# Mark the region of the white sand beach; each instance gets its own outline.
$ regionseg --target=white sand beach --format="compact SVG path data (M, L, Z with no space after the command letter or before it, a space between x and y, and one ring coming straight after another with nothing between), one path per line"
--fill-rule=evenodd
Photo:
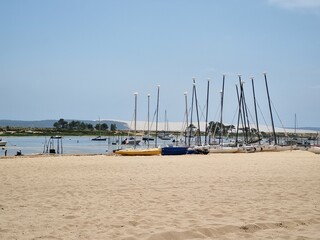
M186 239L320 239L320 156L306 151L289 151L276 153L231 154L137 157L109 156L100 155L94 156L49 156L0 158L0 239L95 239L159 240Z

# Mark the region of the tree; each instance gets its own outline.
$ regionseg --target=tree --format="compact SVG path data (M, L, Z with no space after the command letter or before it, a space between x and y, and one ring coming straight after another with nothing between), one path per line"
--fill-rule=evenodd
M53 127L60 129L66 129L68 126L68 122L66 121L62 118L60 119L52 125L55 126Z
M88 125L87 123L87 129L89 130L93 130L94 129L93 125L89 123Z
M112 131L116 131L117 129L117 128L116 124L111 124L110 129Z
M109 126L105 123L102 123L101 126L101 130L108 130Z

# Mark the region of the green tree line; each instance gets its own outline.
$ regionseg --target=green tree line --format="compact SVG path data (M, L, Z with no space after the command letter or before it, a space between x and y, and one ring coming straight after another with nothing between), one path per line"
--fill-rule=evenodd
M89 131L97 130L108 131L108 130L112 131L116 131L117 129L116 124L110 124L110 128L108 124L104 123L101 124L99 123L94 126L90 123L86 123L82 121L77 121L73 120L70 122L67 121L62 118L53 124L53 127L57 129L74 130L91 130Z

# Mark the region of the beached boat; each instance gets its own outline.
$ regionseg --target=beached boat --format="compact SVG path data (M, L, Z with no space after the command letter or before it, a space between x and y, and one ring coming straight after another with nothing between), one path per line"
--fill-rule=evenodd
M188 150L189 147L185 146L165 146L167 147L162 147L161 150L161 154L164 155L182 155L187 154Z
M0 147L5 147L7 143L8 142L1 139L0 140Z
M217 145L212 145L211 147L210 145L209 152L212 153L234 153L238 152L238 148L236 147L225 146Z
M205 155L209 153L209 146L208 146L202 145L204 146L197 146L189 147L187 153L188 154L201 154Z
M315 146L311 146L313 147L308 148L308 151L312 152L316 154L320 154L320 147Z
M251 153L256 152L256 148L252 145L241 145L243 146L239 146L238 149L237 153Z
M132 148L128 149L123 149L117 150L113 153L126 156L143 156L160 155L161 153L161 148L153 148L139 149L135 149Z

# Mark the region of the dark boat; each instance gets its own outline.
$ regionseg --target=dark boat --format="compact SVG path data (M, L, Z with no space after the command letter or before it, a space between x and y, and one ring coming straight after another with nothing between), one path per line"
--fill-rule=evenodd
M166 146L168 147L163 147L161 150L161 154L164 155L182 155L187 154L188 150L188 147L184 146Z
M144 141L154 141L154 137L149 136L145 136L141 139Z
M90 140L95 141L105 141L108 139L106 138L101 137L103 136L98 136Z

